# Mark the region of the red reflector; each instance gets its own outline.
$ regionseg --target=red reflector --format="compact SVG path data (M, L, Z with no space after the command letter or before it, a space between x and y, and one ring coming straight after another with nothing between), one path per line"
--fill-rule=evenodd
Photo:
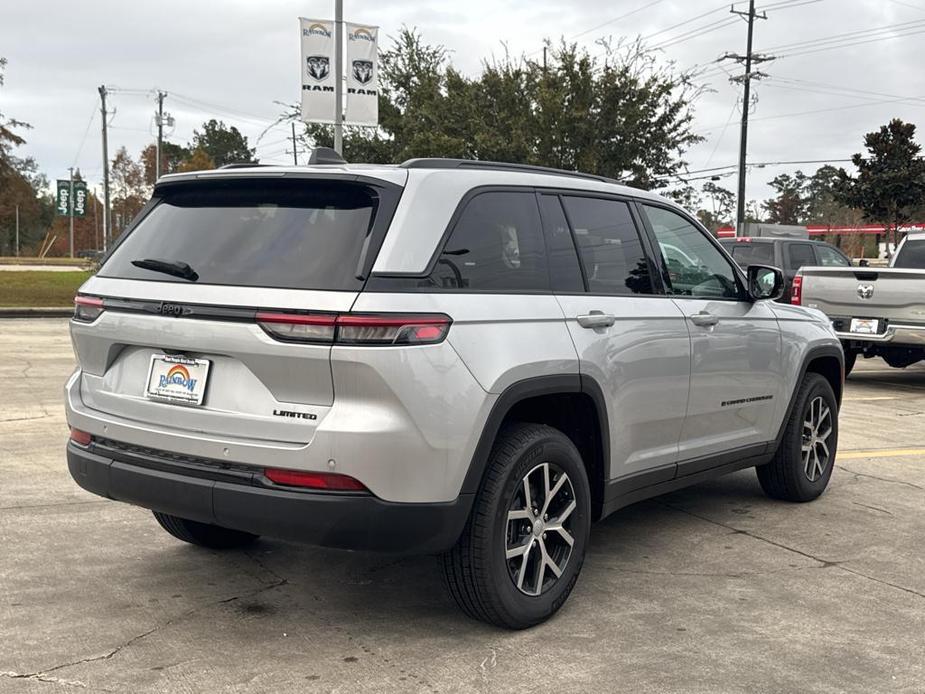
M74 428L70 428L70 440L82 446L89 446L92 440L92 434Z
M346 475L328 473L310 472L270 468L265 470L265 476L275 484L323 490L344 491L366 491L365 486L357 480Z

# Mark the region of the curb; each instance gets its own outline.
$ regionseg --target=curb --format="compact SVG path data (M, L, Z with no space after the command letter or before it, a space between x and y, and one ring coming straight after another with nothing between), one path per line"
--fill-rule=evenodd
M70 317L73 315L73 307L0 307L0 319L15 318L47 318Z

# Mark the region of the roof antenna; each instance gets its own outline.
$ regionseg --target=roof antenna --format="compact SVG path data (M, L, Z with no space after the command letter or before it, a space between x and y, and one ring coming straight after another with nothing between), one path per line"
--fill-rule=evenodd
M333 149L328 147L316 147L311 152L308 162L309 165L322 164L347 164L347 161Z

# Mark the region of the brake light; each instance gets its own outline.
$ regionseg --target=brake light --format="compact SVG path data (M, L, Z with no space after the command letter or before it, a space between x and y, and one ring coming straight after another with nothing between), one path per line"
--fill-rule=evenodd
M448 316L441 314L306 314L261 312L256 313L257 323L272 337L286 341L367 346L418 345L438 343L445 339L452 321Z
M311 472L269 468L264 473L267 478L276 484L287 486L333 491L367 491L366 487L356 479L346 475L331 473Z
M802 305L802 289L803 275L797 274L793 280L791 290L791 304L796 305Z
M92 322L98 318L104 310L103 300L97 297L77 295L74 298L75 305L73 319L82 322Z
M72 427L70 430L70 440L82 446L89 446L92 440L92 435L89 433Z

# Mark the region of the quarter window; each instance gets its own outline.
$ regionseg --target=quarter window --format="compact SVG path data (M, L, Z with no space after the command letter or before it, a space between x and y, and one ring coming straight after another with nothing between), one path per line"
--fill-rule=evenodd
M531 192L482 192L468 202L447 242L430 277L430 283L440 288L497 291L549 291L549 283L545 244L535 194Z
M643 209L659 245L667 270L671 294L703 298L741 298L742 294L734 268L699 228L675 212L658 207L643 205Z
M588 285L589 292L599 294L621 295L653 294L652 273L637 230L627 204L617 200L588 197L566 196L562 198L575 237Z

